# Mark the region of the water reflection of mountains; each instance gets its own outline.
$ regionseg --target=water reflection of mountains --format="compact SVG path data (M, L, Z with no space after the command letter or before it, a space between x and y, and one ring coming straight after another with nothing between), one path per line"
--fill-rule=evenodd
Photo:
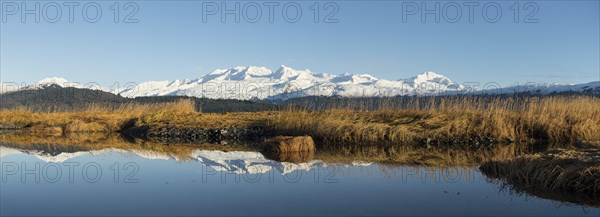
M76 134L57 136L22 134L0 134L0 158L18 154L27 154L45 162L59 163L85 156L119 155L128 157L155 160L173 160L183 162L196 162L217 171L241 174L255 174L276 171L282 174L287 174L294 171L308 171L315 168L332 166L346 168L360 167L377 170L372 172L392 180L406 178L402 175L407 172L415 173L414 180L422 177L421 173L429 173L434 169L437 174L462 173L464 178L470 178L473 173L479 173L474 166L458 167L427 167L399 165L382 163L373 164L365 161L355 160L360 158L343 151L308 154L304 153L277 155L260 153L247 146L232 146L197 144L169 144L124 138L118 134ZM553 200L559 205L575 203L598 208L600 204L596 198L583 198L576 195L566 195L521 188L521 186L508 186L493 179L484 177L485 181L492 182L498 184L500 193L514 194L518 196L524 193L537 197ZM425 177L429 180L435 180L435 177Z
M16 154L26 154L34 157L44 162L58 163L67 161L77 157L89 155L96 156L116 154L154 160L172 160L186 162L193 161L209 167L216 171L231 172L241 174L249 174L264 173L275 170L285 174L295 171L308 171L314 167L324 167L328 164L320 160L314 160L312 154L296 153L297 157L292 154L276 155L272 154L267 156L243 146L234 146L177 144L164 144L145 141L132 141L124 139L117 135L92 135L78 135L65 137L21 135L0 135L0 158ZM355 162L355 166L369 166L371 163Z

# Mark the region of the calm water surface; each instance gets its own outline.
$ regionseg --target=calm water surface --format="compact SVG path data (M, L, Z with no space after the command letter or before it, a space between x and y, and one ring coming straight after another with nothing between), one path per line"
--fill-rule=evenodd
M436 168L382 165L368 162L330 163L314 160L304 163L293 163L279 162L266 159L259 152L230 152L197 150L185 160L171 155L145 150L104 149L95 151L71 152L54 152L18 149L1 146L0 153L2 180L0 189L1 215L9 216L22 215L28 216L49 215L55 216L110 215L174 216L221 215L291 215L295 216L326 215L359 215L480 216L484 215L501 216L511 215L526 216L600 216L600 209L553 201L523 194L516 194L500 189L499 185L491 182L475 168Z

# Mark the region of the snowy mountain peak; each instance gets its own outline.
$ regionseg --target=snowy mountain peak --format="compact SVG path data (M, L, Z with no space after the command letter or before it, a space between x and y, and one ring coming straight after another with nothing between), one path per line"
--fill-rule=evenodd
M420 87L424 89L439 89L444 91L447 90L465 90L464 86L455 83L449 79L445 76L431 71L427 71L409 79L403 80L403 81L413 85L415 87Z
M345 73L341 75L332 80L338 83L357 84L366 84L374 82L378 80L380 80L379 79L367 74L353 74Z
M292 68L285 65L280 65L280 67L275 71L290 70L295 70L293 69Z
M298 72L290 67L284 66L286 65L281 65L280 68L277 69L274 74L274 78L279 79L287 79L298 75Z
M250 66L245 68L245 74L253 76L266 76L272 74L272 71L269 69L265 67L254 66Z
M442 75L436 73L434 72L428 71L423 73L409 79L407 81L417 84L428 82L434 82L438 83L441 81L449 81L451 82L448 78Z
M85 88L80 84L76 82L71 82L64 78L58 77L49 77L38 81L33 85L22 87L22 89L28 89L30 90L41 89L55 85L62 87L64 87Z
M48 86L54 84L55 84L62 87L66 86L67 83L69 83L69 81L63 78L59 77L49 77L36 82L36 85L41 86Z
M251 79L257 77L261 77L268 76L272 74L272 71L265 67L251 66L247 66L249 67L244 67L236 68L236 69L230 76L230 80L246 80Z
M201 77L203 81L212 80L223 80L221 81L228 80L239 81L248 80L257 77L261 77L268 76L272 74L271 70L265 67L251 66L237 66L237 67L226 69L218 69L206 75Z

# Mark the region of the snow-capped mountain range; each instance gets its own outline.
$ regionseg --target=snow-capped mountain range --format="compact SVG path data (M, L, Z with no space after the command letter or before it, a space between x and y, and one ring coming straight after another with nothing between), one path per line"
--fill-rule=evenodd
M274 71L264 67L251 66L247 67L241 66L227 69L219 69L194 80L156 81L146 82L119 92L122 96L129 97L177 95L229 99L286 99L304 96L343 96L347 97L400 95L415 94L433 94L446 91L458 91L466 89L461 85L457 84L443 76L430 71L409 79L391 81L377 78L367 74L350 74L334 75L323 73L314 73L307 69L297 70L284 66Z
M530 91L544 94L553 92L576 91L593 91L600 94L600 81L583 84L531 84L506 87L484 85L476 87L469 85L461 85L440 74L433 72L425 72L408 79L390 80L380 79L367 74L347 74L335 75L323 73L314 73L307 69L297 70L286 66L282 66L274 71L265 67L251 66L239 66L234 68L224 69L217 69L194 80L150 81L137 84L128 83L113 89L105 88L93 83L83 84L69 81L63 78L47 78L39 81L34 85L20 87L14 84L1 84L0 94L25 89L40 89L52 84L64 87L70 87L102 90L126 97L157 96L175 95L180 96L189 96L219 99L237 99L284 100L297 97L310 96L328 96L361 97L408 95L472 94L491 93L512 93Z

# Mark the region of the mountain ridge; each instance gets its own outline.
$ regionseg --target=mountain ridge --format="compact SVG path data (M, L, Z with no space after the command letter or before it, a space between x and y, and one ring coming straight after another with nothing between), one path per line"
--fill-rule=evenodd
M43 88L53 84L64 87L100 90L129 98L157 96L184 96L215 99L262 100L284 101L288 99L309 96L373 97L386 97L406 95L417 96L464 94L506 94L530 91L545 94L555 92L563 92L567 91L600 93L600 82L593 82L581 84L544 84L535 86L531 85L520 85L508 87L482 88L468 87L454 82L444 75L429 71L417 75L407 79L389 80L383 79L367 74L353 74L345 73L338 75L323 73L315 73L307 69L298 70L282 65L275 71L259 66L237 66L232 68L218 69L194 79L185 79L142 82L125 88L111 89L94 85L82 85L63 78L55 77L39 80L36 84L18 88L2 84L0 94L21 90L29 90Z

